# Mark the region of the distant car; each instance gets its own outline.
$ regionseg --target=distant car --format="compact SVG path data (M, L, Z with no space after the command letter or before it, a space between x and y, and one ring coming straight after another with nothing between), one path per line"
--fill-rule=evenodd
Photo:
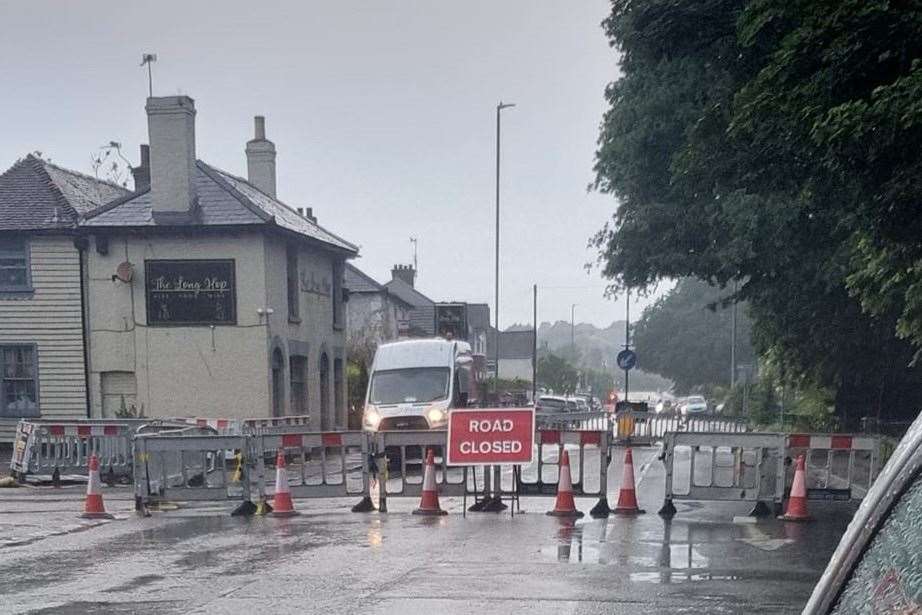
M682 416L698 415L707 414L709 409L707 402L703 396L689 396L682 401L679 406L679 411Z
M549 415L560 414L569 412L568 401L565 397L553 396L542 396L538 398L536 406L536 413L539 414Z
M583 397L573 397L568 400L568 406L571 401L577 406L573 411L580 412L590 412L590 407L588 401Z
M922 513L922 414L915 421L868 492L846 531L803 611L805 615L860 613L888 613L914 615L922 612Z
M674 401L670 399L662 399L657 402L654 408L655 414L672 414L675 408L674 405Z

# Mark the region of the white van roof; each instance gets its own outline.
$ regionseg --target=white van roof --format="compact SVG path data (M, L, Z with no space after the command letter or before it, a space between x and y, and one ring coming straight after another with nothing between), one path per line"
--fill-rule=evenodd
M471 350L468 342L439 339L414 339L379 345L375 355L373 369L378 371L392 369L441 366L451 367L459 354L469 354Z

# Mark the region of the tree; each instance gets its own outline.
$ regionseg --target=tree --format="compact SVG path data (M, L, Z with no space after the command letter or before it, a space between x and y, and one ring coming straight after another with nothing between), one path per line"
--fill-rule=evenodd
M576 369L564 359L554 354L549 353L539 357L537 367L537 379L540 386L552 389L555 393L567 395L575 392L578 381L578 374Z
M693 276L724 289L733 280L741 288L733 300L749 301L755 344L761 355L776 357L820 387L833 387L840 415L892 408L909 414L922 398L919 369L907 367L916 349L894 336L912 334L912 304L904 301L913 284L914 250L892 242L882 245L882 229L906 217L905 192L921 175L893 184L887 164L911 173L900 150L910 147L912 160L922 149L915 126L919 115L910 103L920 42L919 14L884 2L781 0L614 0L612 13L603 26L620 53L623 77L605 90L611 106L604 119L596 158L597 189L617 195L620 205L611 223L595 237L604 272L620 287L645 288L665 277ZM882 88L892 88L892 117L880 119L886 104L872 104ZM855 140L842 131L869 133L882 126L888 135ZM892 134L899 112L910 129L898 137ZM908 260L892 257L883 246ZM876 109L865 113L862 101Z
M685 393L694 387L720 385L726 386L730 383L732 310L721 303L730 293L719 289L693 278L684 278L670 292L644 311L634 330L634 340L640 363L647 370L656 372L674 381L677 392ZM750 342L751 324L744 306L738 306L736 364L750 364L754 362L754 352Z

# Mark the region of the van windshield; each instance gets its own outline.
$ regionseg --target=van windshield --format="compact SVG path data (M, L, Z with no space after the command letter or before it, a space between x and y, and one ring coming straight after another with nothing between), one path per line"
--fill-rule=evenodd
M449 367L420 367L378 371L373 374L370 393L370 404L423 403L446 399L449 392Z

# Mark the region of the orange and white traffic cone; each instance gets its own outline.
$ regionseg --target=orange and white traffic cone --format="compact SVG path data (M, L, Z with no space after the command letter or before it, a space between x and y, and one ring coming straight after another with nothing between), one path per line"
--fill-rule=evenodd
M98 458L95 453L90 456L89 463L89 476L85 501L84 511L79 517L89 519L114 519L113 515L106 512L101 491L101 483Z
M805 459L804 455L800 455L797 459L793 482L788 501L787 508L784 515L778 518L788 521L802 522L811 520L807 508L807 496L805 482Z
M569 458L568 452L564 449L561 454L559 465L559 477L556 501L554 509L547 512L547 515L558 517L573 517L580 518L585 514L576 509L574 500Z
M639 508L637 500L634 476L632 449L629 446L626 450L623 466L623 473L617 505L613 512L620 515L634 515L646 513L645 511Z
M274 498L272 504L272 511L270 514L274 517L289 517L297 515L299 513L294 509L289 486L284 452L280 449L277 454L276 463L277 472Z
M439 503L434 464L434 453L432 449L428 449L425 466L422 494L419 507L412 512L416 515L434 516L447 515L447 511L442 510Z

